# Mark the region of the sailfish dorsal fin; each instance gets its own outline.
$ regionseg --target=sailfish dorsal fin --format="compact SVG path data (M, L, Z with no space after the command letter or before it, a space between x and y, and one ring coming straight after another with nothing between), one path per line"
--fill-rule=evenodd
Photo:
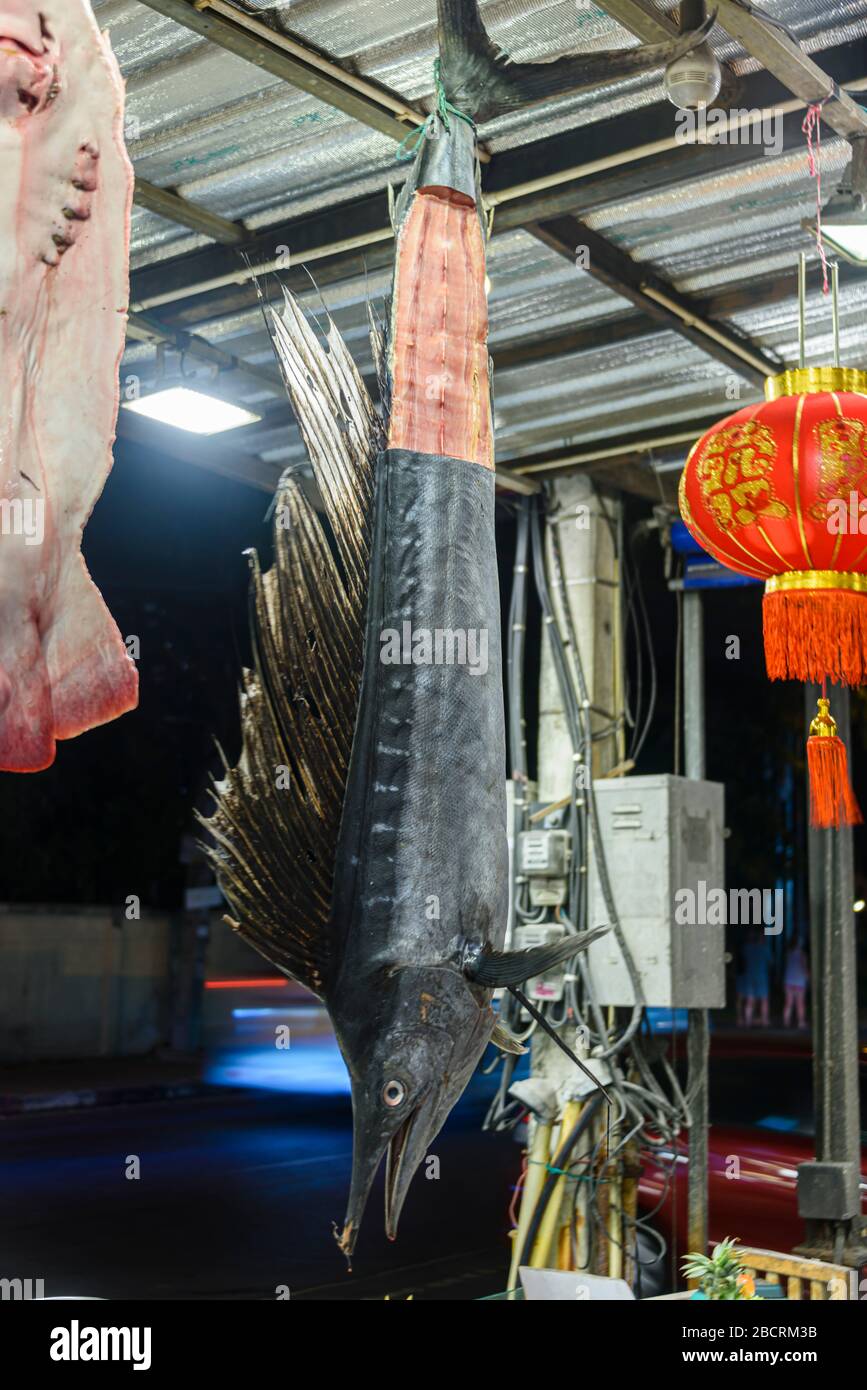
M264 575L254 554L250 595L254 669L244 673L241 705L243 746L240 759L214 786L215 811L203 824L210 835L205 846L229 905L228 922L265 958L322 997L327 994L331 959L328 927L336 851L359 696L369 573L374 460L382 445L382 424L336 325L329 321L326 346L309 326L296 300L287 293L281 310L269 310L274 345L311 462L334 545L298 483L285 474L274 501L274 567Z

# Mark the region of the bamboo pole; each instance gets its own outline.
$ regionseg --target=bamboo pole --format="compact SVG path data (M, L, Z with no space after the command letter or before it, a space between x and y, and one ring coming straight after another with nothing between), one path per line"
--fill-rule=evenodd
M546 1208L532 1252L530 1262L532 1268L548 1268L552 1250L559 1254L559 1247L555 1243L562 1218L563 1197L566 1186L566 1178L562 1173L557 1179L550 1199ZM582 1107L581 1102L569 1101L564 1108L560 1130L560 1135L564 1138L569 1135L580 1115ZM552 1150L551 1160L556 1156Z
M529 1149L527 1171L521 1195L518 1224L512 1234L513 1243L508 1282L508 1300L514 1300L516 1295L519 1261L524 1242L546 1177L552 1129L552 1123L537 1121Z

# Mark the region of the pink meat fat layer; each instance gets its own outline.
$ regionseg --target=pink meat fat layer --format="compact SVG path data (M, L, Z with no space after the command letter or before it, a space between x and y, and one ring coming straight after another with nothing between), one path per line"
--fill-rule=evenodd
M450 189L419 189L399 236L392 330L392 396L388 447L465 460L493 469L494 463L487 341L488 317L485 289L485 250L477 209Z
M56 740L75 736L136 707L138 676L119 632L88 573L81 554L82 530L110 471L118 405L118 367L124 344L128 298L129 221L133 177L123 144L123 85L107 41L100 33L87 0L0 0L0 380L0 770L38 771L54 762Z

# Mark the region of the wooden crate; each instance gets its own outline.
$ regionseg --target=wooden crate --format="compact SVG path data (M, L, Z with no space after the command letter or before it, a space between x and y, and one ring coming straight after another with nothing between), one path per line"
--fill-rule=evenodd
M753 1273L756 1283L784 1284L785 1298L790 1300L845 1301L856 1295L852 1292L854 1271L848 1267L755 1248L738 1248L738 1256L742 1264Z

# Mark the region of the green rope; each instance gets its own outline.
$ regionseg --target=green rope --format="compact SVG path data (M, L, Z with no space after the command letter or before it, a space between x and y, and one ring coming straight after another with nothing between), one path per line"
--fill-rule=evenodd
M569 1178L575 1181L593 1181L600 1184L610 1183L614 1179L595 1177L589 1174L580 1174L561 1169L542 1160L537 1160L531 1159L527 1161L534 1166L543 1166L548 1172Z
M447 97L441 76L441 59L436 58L433 69L436 98L436 108L430 113L422 125L410 131L398 147L395 155L399 161L407 162L414 158L425 138L429 138L439 119L446 132L450 131L449 115L453 115L462 120L475 129L475 123L471 118L452 104Z

